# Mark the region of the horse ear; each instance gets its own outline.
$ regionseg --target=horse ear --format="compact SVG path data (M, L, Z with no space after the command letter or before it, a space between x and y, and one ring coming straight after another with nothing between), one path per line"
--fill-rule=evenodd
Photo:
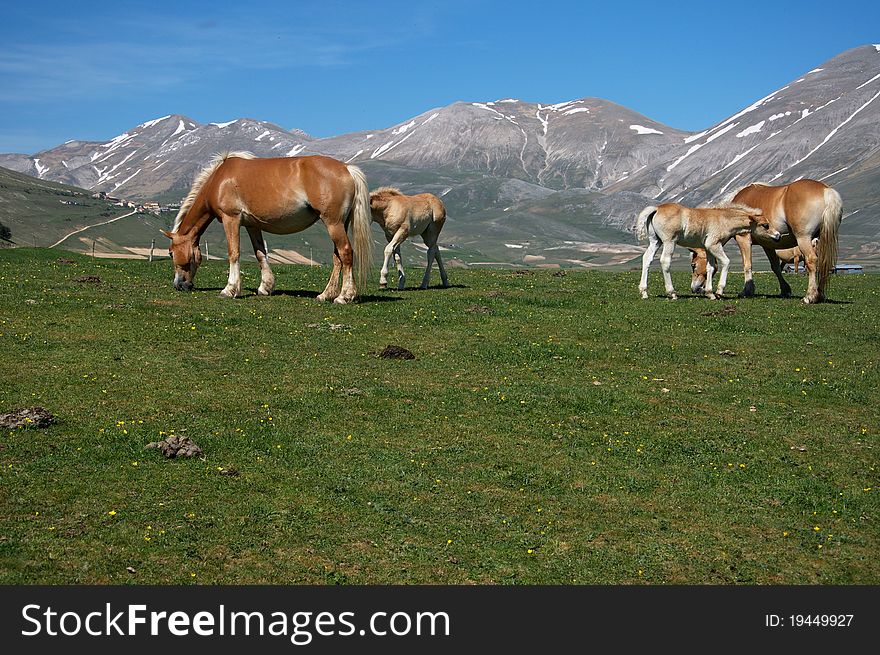
M173 234L163 229L159 229L162 234L170 239L173 239Z

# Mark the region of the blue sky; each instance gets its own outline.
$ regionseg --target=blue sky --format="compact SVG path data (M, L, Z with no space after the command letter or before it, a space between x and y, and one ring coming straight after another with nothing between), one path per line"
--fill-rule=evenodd
M531 2L486 0L341 2L337 0L125 2L66 2L6 3L0 35L0 152L34 153L71 139L107 140L144 121L177 112L204 124L248 116L323 137L390 126L421 112L457 101L485 101L511 97L534 102L552 103L590 96L611 100L675 128L698 131L712 125L846 49L880 41L880 3L840 0L833 2L740 1L721 5L709 2Z

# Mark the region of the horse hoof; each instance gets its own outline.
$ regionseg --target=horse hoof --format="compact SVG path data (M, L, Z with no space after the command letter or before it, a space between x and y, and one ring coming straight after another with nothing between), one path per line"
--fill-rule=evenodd
M233 299L237 297L238 294L233 290L225 289L224 289L219 293L220 297L225 298Z
M669 299L672 300L676 300L678 299L677 295L673 293L674 294L670 294Z
M353 298L346 298L342 296L338 296L332 301L336 304L340 304L342 305L347 304L353 300Z
M326 302L332 300L332 298L324 293L320 293L316 298L318 301L322 302Z
M802 300L804 304L815 304L816 302L816 298L808 297L804 297L803 300Z
M272 292L272 290L266 289L261 286L257 290L257 295L262 296L270 296Z
M387 283L384 283L380 282L379 287L381 289L387 289Z
M640 294L642 299L648 299L649 297L648 293L644 290L640 290Z

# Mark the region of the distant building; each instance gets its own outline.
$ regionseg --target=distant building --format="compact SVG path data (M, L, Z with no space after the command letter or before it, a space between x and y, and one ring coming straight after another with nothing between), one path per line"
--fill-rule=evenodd
M834 267L833 272L840 274L846 274L863 273L863 269L862 265L854 264L839 264Z
M832 273L843 274L847 274L864 273L862 265L856 264L838 264L833 268ZM782 270L786 273L793 273L795 272L793 264L786 264ZM807 273L803 265L800 265L797 273L803 275Z

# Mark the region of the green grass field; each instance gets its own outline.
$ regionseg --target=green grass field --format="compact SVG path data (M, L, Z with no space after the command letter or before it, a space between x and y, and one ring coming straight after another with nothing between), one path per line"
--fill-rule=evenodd
M201 269L194 294L173 291L169 262L102 260L45 250L0 250L0 413L40 404L59 420L47 430L0 431L0 584L477 583L502 584L879 584L878 433L880 426L880 275L838 276L829 290L833 303L812 306L771 296L713 302L687 295L687 274L674 274L681 300L666 301L656 266L650 277L651 300L637 297L638 272L450 270L451 289L379 292L374 278L360 303L349 306L322 305L313 298L325 285L327 269L276 266L279 294L256 298L257 266L244 266L245 297L230 302L217 296L226 279L226 263L210 262ZM167 460L144 445L171 433L191 436L205 451L201 459ZM411 349L415 360L382 360L377 353L390 343ZM775 294L775 281L758 274L758 293ZM802 295L806 279L797 276L791 284ZM75 281L82 275L99 276L100 283ZM741 288L741 276L732 275L729 290Z

